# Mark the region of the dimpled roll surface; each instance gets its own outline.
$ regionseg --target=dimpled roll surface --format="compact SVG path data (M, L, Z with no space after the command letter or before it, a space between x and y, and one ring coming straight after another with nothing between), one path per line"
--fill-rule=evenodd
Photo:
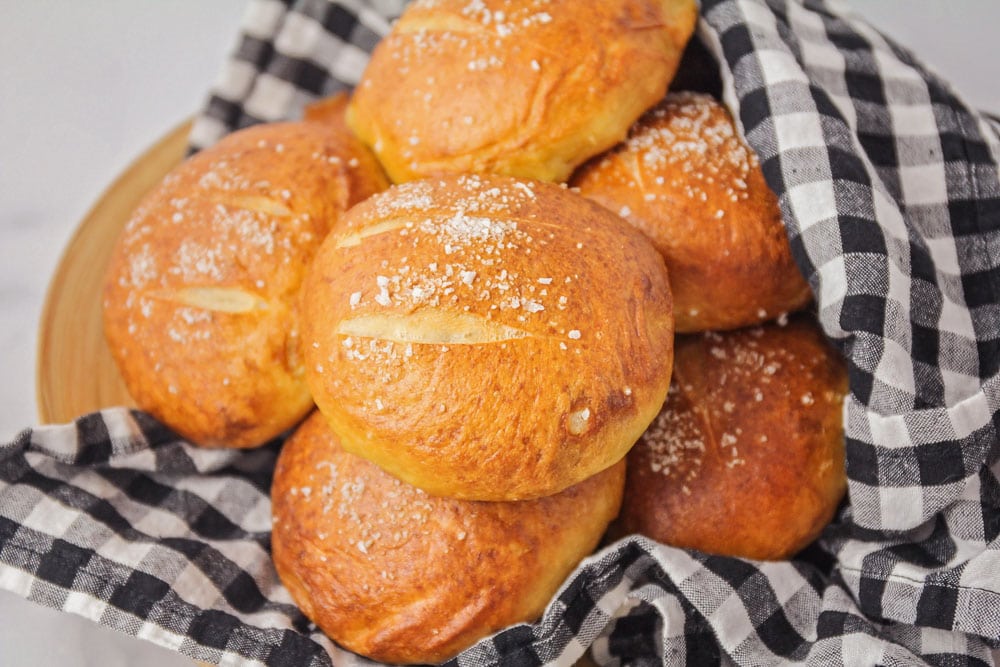
M316 402L347 450L369 459L404 480L433 494L476 500L517 500L553 494L619 461L658 412L668 389L673 347L672 301L664 261L644 236L614 214L558 185L512 178L465 175L400 184L354 207L320 248L303 289L306 377Z

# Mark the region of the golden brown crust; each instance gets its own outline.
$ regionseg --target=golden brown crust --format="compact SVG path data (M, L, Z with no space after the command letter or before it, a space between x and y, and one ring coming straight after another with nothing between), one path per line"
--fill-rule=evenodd
M330 637L347 648L377 660L396 663L436 662L448 659L482 637L511 624L536 619L571 569L593 550L619 507L624 479L624 462L556 495L532 501L504 503L482 503L432 497L392 477L369 462L346 452L319 413L306 420L285 444L277 465L272 491L274 520L272 551L278 573L300 608Z
M306 376L316 401L349 451L372 460L398 477L433 494L477 500L516 500L549 495L576 483L620 460L659 410L669 384L673 335L670 291L662 258L642 235L613 214L562 187L534 181L471 175L399 184L352 209L320 250L303 288Z
M660 415L629 455L626 494L616 534L642 533L664 543L718 554L768 560L788 558L813 540L830 520L846 488L842 418L846 379L844 364L812 320L801 315L784 327L774 323L737 331L678 337L671 391Z
M350 100L350 96L345 90L314 101L306 105L303 110L303 120L309 122L325 123L337 126L337 131L350 131L346 124L346 110Z
M388 184L368 149L345 131L313 123L284 123L253 127L235 133L176 167L140 204L120 236L107 273L103 304L105 335L130 393L139 405L194 442L212 446L247 447L263 443L294 425L313 405L302 370L297 296L308 260L345 209Z
M756 155L740 137L726 108L705 94L671 93L633 127L628 140L611 152L588 163L575 174L572 183L584 195L618 213L649 236L668 264L674 296L677 332L734 329L773 319L782 313L799 310L811 300L811 293L793 260L776 197L766 184Z
M527 0L501 1L438 0L413 2L374 51L349 108L348 123L371 146L395 183L443 173L489 172L563 182L575 166L622 140L632 122L664 95L696 22L697 10L694 0L628 0L613 3L602 0Z

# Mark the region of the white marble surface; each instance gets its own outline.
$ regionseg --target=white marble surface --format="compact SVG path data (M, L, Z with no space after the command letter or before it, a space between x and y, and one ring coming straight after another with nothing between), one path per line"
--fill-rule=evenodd
M84 2L33 0L29 2L3 1L0 31L0 299L0 439L7 440L19 430L36 422L35 385L35 336L48 281L71 234L104 188L150 143L199 108L233 44L247 0L88 0ZM193 663L180 655L101 627L87 620L25 602L9 593L0 592L0 665L7 667L126 667L190 667Z
M19 430L36 422L35 389L35 337L47 283L73 230L106 185L156 138L197 109L233 43L246 0L90 0L86 2L35 0L31 2L4 2L0 33L0 278L0 439L7 440ZM1000 17L1000 3L995 0L854 0L851 4L942 74L974 106L1000 113L1000 72L995 44ZM130 665L191 665L183 658L70 616L24 603L7 592L0 595L0 665L68 667Z

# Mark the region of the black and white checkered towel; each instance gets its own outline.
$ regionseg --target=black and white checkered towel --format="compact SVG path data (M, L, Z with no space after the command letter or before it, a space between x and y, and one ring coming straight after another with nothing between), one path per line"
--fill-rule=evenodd
M779 198L795 256L816 294L821 324L849 361L851 393L845 408L849 499L820 541L792 562L759 563L692 553L633 537L612 545L586 561L565 584L538 623L508 628L455 658L455 665L570 663L592 646L591 658L605 664L989 665L1000 653L1000 599L1000 137L989 119L970 110L911 55L838 5L754 0L703 0L698 33L682 78L685 85L713 85L734 111ZM115 408L65 425L30 429L0 448L0 586L40 603L75 613L201 659L231 664L322 665L362 662L329 642L296 610L269 561L269 472L279 444L248 452L200 450L187 445L144 415ZM195 148L246 124L296 116L306 102L357 82L369 51L402 8L395 0L251 0L238 45L191 136Z

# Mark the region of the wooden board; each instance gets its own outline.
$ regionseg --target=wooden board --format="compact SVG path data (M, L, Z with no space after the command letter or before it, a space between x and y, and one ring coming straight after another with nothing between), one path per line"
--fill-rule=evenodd
M103 335L101 308L104 273L118 235L141 198L184 158L191 124L189 119L171 130L131 164L106 190L81 222L66 248L49 285L40 323L36 377L37 404L41 423L62 423L101 408L122 405L134 406L117 369Z

